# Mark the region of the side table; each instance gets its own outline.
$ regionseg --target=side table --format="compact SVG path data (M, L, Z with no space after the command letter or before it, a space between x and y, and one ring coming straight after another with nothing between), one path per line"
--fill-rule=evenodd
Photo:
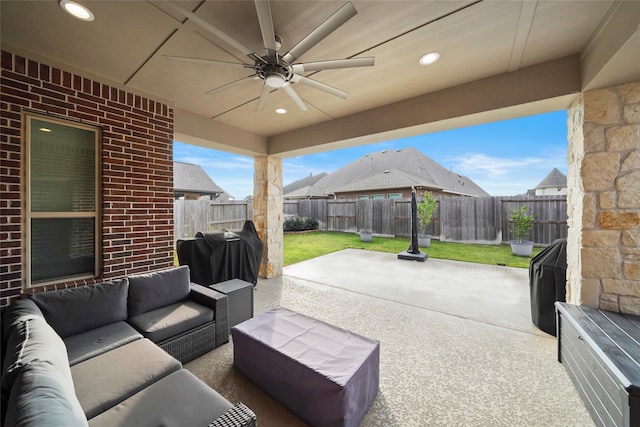
M240 323L253 317L254 309L253 284L239 279L233 279L213 284L208 287L214 290L227 295L228 305L229 326L230 328Z

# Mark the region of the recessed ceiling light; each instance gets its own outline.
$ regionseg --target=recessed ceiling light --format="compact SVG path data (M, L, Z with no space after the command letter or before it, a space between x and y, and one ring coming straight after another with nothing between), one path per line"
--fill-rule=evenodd
M422 65L427 65L432 64L439 60L440 56L439 53L435 52L431 52L424 55L420 58L419 63Z
M286 114L287 112L287 110L283 108L279 108L275 109L275 112L279 114Z
M38 129L42 132L44 132L48 133L52 132L52 130L48 128L43 127Z
M78 19L85 21L93 21L94 17L93 13L86 7L80 4L70 0L60 0L60 6L68 13Z

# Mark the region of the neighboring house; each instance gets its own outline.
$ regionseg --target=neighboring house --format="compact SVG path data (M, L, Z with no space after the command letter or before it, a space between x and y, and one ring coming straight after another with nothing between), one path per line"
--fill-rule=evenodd
M567 195L567 177L555 167L536 187L533 191L527 192L530 194L532 193L537 196L554 195Z
M461 196L482 197L490 195L467 177L446 169L413 147L395 150L389 150L368 154L328 175L302 191L298 190L284 194L284 198L382 199L411 197L411 188L416 188L419 198L425 190L432 192L434 196Z
M310 193L311 187L324 177L328 175L326 172L323 172L314 176L311 174L308 176L299 180L293 182L283 187L283 193L285 196L285 198L292 199L302 199L317 198ZM326 196L320 196L323 198Z
M203 199L207 200L226 201L234 199L229 195L211 179L201 166L182 162L174 162L174 173L173 177L174 187L174 199L197 200Z

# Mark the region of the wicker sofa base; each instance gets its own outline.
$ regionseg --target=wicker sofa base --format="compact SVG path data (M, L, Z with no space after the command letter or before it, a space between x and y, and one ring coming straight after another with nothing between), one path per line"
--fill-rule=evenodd
M238 426L249 427L256 427L257 419L255 413L242 403L240 401L232 408L209 425L209 427L234 427Z
M157 343L157 345L184 364L214 349L219 345L216 341L216 321L209 322Z

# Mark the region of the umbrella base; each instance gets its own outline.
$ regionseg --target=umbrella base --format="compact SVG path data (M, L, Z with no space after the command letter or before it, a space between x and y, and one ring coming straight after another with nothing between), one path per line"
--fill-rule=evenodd
M400 253L397 255L398 259L414 261L423 262L429 257L426 253L420 253L414 254L408 252L408 251L404 251Z

